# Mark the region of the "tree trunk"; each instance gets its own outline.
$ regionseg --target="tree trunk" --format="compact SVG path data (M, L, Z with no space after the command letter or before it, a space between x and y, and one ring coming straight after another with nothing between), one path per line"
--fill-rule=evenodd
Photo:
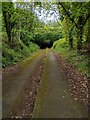
M69 43L70 49L73 49L73 38L71 36L69 39Z
M82 47L82 37L83 31L82 20L82 16L80 16L78 21L77 30L77 52L81 52L80 51Z
M73 41L72 32L72 28L69 32L69 45L70 49L73 49Z
M3 11L4 21L7 34L8 38L8 42L11 43L11 28L10 15L9 16L8 12Z
M79 28L81 29L77 30L77 51L79 51L79 53L82 47L82 38L83 28Z
M3 2L2 5L2 10L4 21L5 26L7 35L8 37L8 44L11 44L12 39L12 35L11 34L13 33L11 32L13 27L14 27L14 22L11 22L11 16L14 9L13 3L12 2L8 2L7 4L7 2Z
M90 58L90 20L89 18L88 23L87 34L86 47L87 47L86 50Z

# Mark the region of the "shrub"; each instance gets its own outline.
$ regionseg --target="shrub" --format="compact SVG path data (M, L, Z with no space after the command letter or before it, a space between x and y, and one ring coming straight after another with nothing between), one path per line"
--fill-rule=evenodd
M3 45L2 53L2 67L6 67L10 65L16 64L18 62L22 59L26 59L25 58L30 56L33 52L37 51L39 48L36 44L30 42L29 46L28 47L22 42L18 44L15 48L10 48L8 44L7 46L7 43L3 42L3 43L2 47Z

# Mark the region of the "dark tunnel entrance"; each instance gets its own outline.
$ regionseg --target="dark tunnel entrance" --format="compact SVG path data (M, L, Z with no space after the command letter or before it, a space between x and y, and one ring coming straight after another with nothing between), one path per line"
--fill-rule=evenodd
M42 43L40 46L41 49L50 48L53 46L53 42L44 42L46 43Z
M40 49L51 48L52 47L54 42L50 41L44 42L40 42L36 41L33 43L37 44L40 48Z

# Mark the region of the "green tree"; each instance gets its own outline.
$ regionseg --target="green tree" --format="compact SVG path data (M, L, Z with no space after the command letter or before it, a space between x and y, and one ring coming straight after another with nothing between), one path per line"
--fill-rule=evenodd
M15 20L14 22L11 21L11 17L13 13L14 9L14 6L12 2L3 2L2 5L2 10L4 22L5 24L4 23L5 26L8 38L8 43L11 43L12 37L11 39L11 35L12 27L13 29L15 22L14 24Z
M62 7L64 12L63 12L65 16L69 17L68 18L76 28L77 36L77 50L80 51L82 47L82 43L83 29L86 23L90 16L90 13L86 11L89 9L89 3L80 3L80 1L77 5L77 3L72 3L58 2L58 4Z

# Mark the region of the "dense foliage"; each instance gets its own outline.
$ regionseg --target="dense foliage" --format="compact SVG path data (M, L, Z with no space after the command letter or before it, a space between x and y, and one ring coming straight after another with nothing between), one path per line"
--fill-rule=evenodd
M90 57L89 56L89 52L90 52L89 48L90 44L90 27L89 23L90 19L90 2L55 2L48 4L48 2L45 3L41 2L30 3L28 2L20 2L22 3L16 2L18 3L6 2L8 3L3 2L2 5L2 30L3 50L3 67L5 67L11 64L16 63L20 59L28 56L33 52L39 49L39 47L41 48L52 47L52 44L54 49L58 49L58 51L62 50L59 48L63 48L68 49L71 51L75 51L76 55L78 54L76 53L80 53L80 57L82 55ZM50 22L45 23L45 20L41 20L38 18L42 15L42 10L47 11L45 18L43 14L43 19L44 19L51 16L54 15L54 19L56 15L57 20L53 22L48 21ZM35 8L39 8L37 10L39 14L35 14ZM57 13L59 13L58 14L54 14Z
M34 31L35 20L36 22L37 20L36 16L32 13L32 12L27 6L27 4L23 3L18 3L14 4L10 2L3 2L2 5L2 16L3 14L2 20L3 18L2 23L2 43L3 47L2 56L2 63L3 67L5 67L9 65L14 64L19 61L21 60L19 59L24 59L26 57L30 56L31 54L39 49L39 46L34 43L31 42L31 41L33 38L32 32Z
M73 43L75 38L78 40L74 42L76 42L77 51L78 50L79 52L82 48L84 44L84 47L88 41L89 43L89 40L87 36L89 36L88 33L88 24L90 17L89 6L90 8L90 3L80 2L76 3L78 2L74 3L73 2L71 3L66 3L58 2L57 5L58 3L58 8L61 15L61 18L60 19L63 25L63 29L64 27L66 34L65 32L65 36L67 33L69 45L72 50L73 46ZM84 43L83 41L84 39Z
M52 47L53 43L60 38L62 38L62 33L60 29L56 27L56 28L48 26L44 26L43 29L41 28L35 30L33 42L37 43L40 47L41 48Z
M71 3L59 2L56 4L58 5L59 13L61 14L60 19L61 24L62 22L63 34L64 35L63 39L59 39L58 41L54 43L53 48L63 54L69 62L75 65L75 67L79 69L80 71L88 76L90 75L89 72L89 67L90 63L89 62L90 58L89 53L90 55L90 48L89 50L90 42L90 34L89 36L90 30L90 24L89 26L90 18L90 14L89 10L90 6L90 3L86 2Z

